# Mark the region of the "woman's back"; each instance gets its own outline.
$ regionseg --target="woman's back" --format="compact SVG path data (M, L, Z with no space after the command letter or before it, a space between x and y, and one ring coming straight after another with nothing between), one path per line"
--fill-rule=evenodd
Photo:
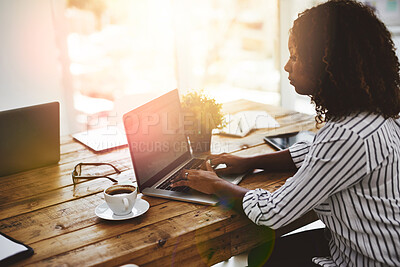
M329 142L341 135L351 135L352 142L346 144L354 147L340 148L341 154L334 156L344 158L336 164L344 166L343 172L353 172L351 183L348 187L333 194L325 201L314 209L331 231L332 241L330 245L331 255L335 265L352 266L377 266L381 264L385 266L400 266L400 258L398 250L400 245L400 121L390 118L385 120L382 116L362 113L354 117L350 116L343 120L327 124L317 138L316 142ZM327 138L323 132L332 132L336 129L343 129L343 132L337 131L335 136ZM329 149L333 151L341 144L337 143L336 147ZM350 161L357 162L353 164L345 164ZM356 144L361 145L360 149Z

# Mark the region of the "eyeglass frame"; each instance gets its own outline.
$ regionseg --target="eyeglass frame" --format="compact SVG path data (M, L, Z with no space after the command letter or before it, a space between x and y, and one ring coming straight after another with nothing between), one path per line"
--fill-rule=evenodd
M77 164L76 164L71 174L72 176L73 184L76 185L75 179L84 179L91 180L89 179L107 178L112 181L116 183L119 182L113 178L107 176L110 175L115 174L119 174L122 172L110 163L79 163ZM103 175L102 175L80 176L80 175L82 171L82 166L101 166L103 165L107 165L112 167L115 171L115 173ZM77 169L79 166L79 175Z

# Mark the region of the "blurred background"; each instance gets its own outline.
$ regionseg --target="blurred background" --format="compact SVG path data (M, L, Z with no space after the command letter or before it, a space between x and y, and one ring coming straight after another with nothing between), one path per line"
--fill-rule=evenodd
M112 117L119 118L134 106L178 87L182 95L192 89L204 91L221 103L238 99L243 99L281 106L310 114L315 113L309 98L296 95L283 69L288 57L287 43L289 30L298 13L322 1L316 0L37 0L33 1L19 0L0 0L0 29L2 37L0 49L0 111L57 100L61 103L61 135L69 134L106 125ZM397 46L400 39L400 12L398 0L364 1L375 8L392 33Z

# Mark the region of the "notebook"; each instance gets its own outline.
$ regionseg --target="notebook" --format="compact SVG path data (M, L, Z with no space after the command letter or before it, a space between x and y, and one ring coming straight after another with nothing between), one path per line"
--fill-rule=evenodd
M233 115L229 114L224 116L224 119L227 123L225 127L221 129L214 129L213 132L215 134L227 135L237 137L243 137L250 133L253 130L261 129L266 128L276 128L280 127L279 123L270 115L264 111L245 111L239 112Z
M92 150L96 152L101 152L103 151L127 146L127 142L122 120L122 116L119 114L124 114L129 111L146 103L160 95L158 93L146 93L130 95L125 95L122 97L116 99L114 103L114 109L110 113L107 119L108 126L96 129L91 129L81 132L73 134L72 137Z
M33 255L34 253L33 249L19 241L16 240L0 232L0 266L8 266Z
M170 180L174 177L180 174L182 169L198 168L204 161L204 160L193 157L188 140L183 129L184 124L181 114L181 106L177 89L172 91L141 106L127 113L123 116L123 120L129 148L136 178L139 190L145 195L172 199L210 205L217 205L218 199L214 196L208 195L186 187L174 188L170 188ZM245 174L220 177L235 184L239 183L245 175Z
M0 173L0 177L14 173L57 163L60 158L60 143L59 102L53 102L44 104L26 107L10 110L0 112L0 149L0 160L1 164Z
M110 126L108 127L100 128L77 133L72 135L73 138L78 141L85 145L94 151L99 152L110 149L122 147L127 145L126 135L123 129L121 129L117 126Z

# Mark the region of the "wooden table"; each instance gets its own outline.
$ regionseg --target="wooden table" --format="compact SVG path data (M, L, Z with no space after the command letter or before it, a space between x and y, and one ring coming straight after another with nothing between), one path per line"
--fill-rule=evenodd
M61 159L59 164L16 174L0 178L0 231L32 247L36 251L33 256L17 264L23 266L89 266L93 265L116 266L128 263L133 263L143 266L207 266L227 259L252 248L264 241L287 232L316 219L312 212L293 223L276 231L254 225L245 217L231 210L163 199L141 196L151 204L150 209L140 217L124 221L108 221L98 218L93 210L103 202L102 190L113 183L108 179L98 179L80 183L76 186L72 184L71 173L75 165L80 162L107 162L112 163L122 170L122 174L112 176L119 181L135 181L128 149L123 148L101 153L94 153L70 137L61 137ZM226 151L243 156L249 156L274 151L261 140L267 134L313 129L315 124L313 117L293 112L286 111L280 108L248 101L240 100L224 105L224 112L233 113L243 110L267 110L281 125L280 129L258 130L244 138L231 138L213 135L213 144L217 144ZM245 188L254 189L260 187L273 191L280 187L293 173L288 172L280 173L259 172L248 176L241 184Z

